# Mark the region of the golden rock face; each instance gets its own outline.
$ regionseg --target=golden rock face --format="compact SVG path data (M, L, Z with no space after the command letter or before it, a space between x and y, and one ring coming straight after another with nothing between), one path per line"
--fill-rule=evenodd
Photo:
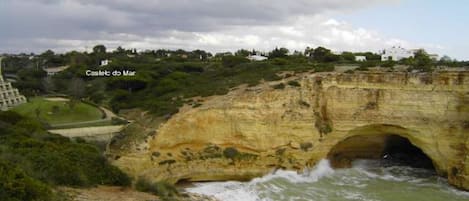
M114 163L135 177L142 176L156 180L178 181L245 180L265 174L277 168L299 170L313 165L321 159L330 157L331 150L337 150L336 145L353 136L364 136L363 146L372 147L381 143L378 136L393 134L403 137L422 150L432 161L435 168L440 175L448 177L450 184L469 190L469 72L441 72L412 74L408 73L364 73L346 74L336 73L302 74L288 79L298 81L301 86L288 86L284 89L275 89L271 87L279 82L265 83L252 88L241 87L223 96L210 97L202 106L195 108L185 108L154 130L157 132L141 142L143 148L136 151L125 151ZM347 145L343 150L356 145Z

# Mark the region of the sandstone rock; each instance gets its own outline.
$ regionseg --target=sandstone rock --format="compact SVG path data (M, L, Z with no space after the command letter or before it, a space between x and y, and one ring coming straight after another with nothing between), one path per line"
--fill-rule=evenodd
M278 83L266 83L256 86L257 91L251 91L240 88L226 95L208 98L201 107L181 111L157 129L157 135L148 139L148 150L144 152L129 152L124 154L114 163L135 177L144 176L150 179L176 181L182 180L197 181L225 180L230 179L245 180L265 174L277 168L295 169L315 165L320 159L327 158L336 145L352 136L370 136L365 139L392 134L407 138L411 143L419 148L432 160L436 170L440 175L448 177L450 183L461 188L469 189L469 72L416 73L368 73L351 74L329 73L298 75L301 87L288 86L280 91L269 87ZM224 157L223 150L228 147L235 147L239 154L231 158ZM172 153L172 157L164 154L157 158L151 156L153 152ZM307 149L298 149L304 141L309 143ZM219 146L219 151L210 152L209 146ZM369 143L380 144L376 140Z

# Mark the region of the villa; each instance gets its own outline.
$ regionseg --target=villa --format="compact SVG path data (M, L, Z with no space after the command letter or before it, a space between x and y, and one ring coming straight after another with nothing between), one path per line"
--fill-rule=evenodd
M54 67L47 68L43 68L45 69L43 70L47 72L47 76L52 76L58 73L67 69L68 68L70 67L67 65L64 66Z
M4 80L2 75L1 77L1 60L2 58L0 56L0 110L4 111L9 109L15 106L26 102L27 101L25 96L21 95L18 90L18 89L12 87L11 83Z
M263 61L268 59L267 57L259 55L251 55L247 57L246 58L252 61Z
M383 50L383 52L381 56L381 60L384 61L392 60L395 61L399 61L399 60L411 57L413 57L415 54L419 49L416 49L408 50L399 46L399 47L392 46L394 47L387 49ZM438 54L427 54L430 58L434 60L438 60L439 57Z
M392 60L394 61L398 61L405 58L413 57L415 52L418 50L408 50L401 47L393 47L388 49L383 50L383 54L381 56L381 60L384 61Z

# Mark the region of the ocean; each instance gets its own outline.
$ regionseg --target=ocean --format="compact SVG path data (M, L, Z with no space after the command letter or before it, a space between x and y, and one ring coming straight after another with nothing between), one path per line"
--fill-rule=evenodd
M280 170L259 178L254 179L248 182L229 181L223 182L199 182L186 189L188 192L198 193L215 197L222 201L469 201L469 192L458 190L448 184L446 179L437 176L433 170L414 168L406 166L395 166L383 167L379 161L373 160L358 160L354 162L351 168L341 169L332 169L328 160L321 160L314 168L300 173L293 171Z

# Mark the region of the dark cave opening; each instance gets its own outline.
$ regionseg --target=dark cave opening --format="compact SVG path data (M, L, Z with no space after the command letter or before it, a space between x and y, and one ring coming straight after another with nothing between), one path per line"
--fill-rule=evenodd
M360 159L370 159L379 160L381 165L386 167L391 166L407 166L417 168L434 169L432 161L421 149L411 143L407 138L392 134L387 134L383 135L359 135L350 137L340 142L332 148L328 155L328 159L329 159L333 168L344 168L351 167L353 161Z
M382 155L381 159L384 166L408 166L416 168L434 169L432 161L422 150L411 143L407 138L401 137L397 135L390 135L386 137L386 143Z

